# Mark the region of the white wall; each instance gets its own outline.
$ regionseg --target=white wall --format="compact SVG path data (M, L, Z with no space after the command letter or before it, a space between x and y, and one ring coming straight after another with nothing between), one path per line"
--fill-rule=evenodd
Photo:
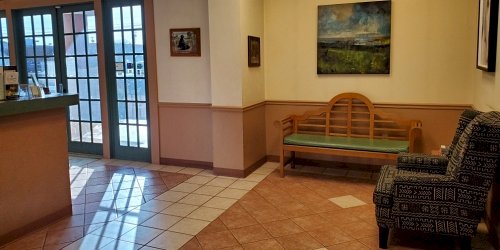
M211 103L210 51L208 13L208 2L200 0L154 0L154 10L156 39L157 57L159 102L200 103ZM200 28L201 42L201 57L170 57L170 45L169 28Z
M241 65L242 69L243 105L244 107L259 103L265 100L265 65L263 61L264 49L264 0L243 0L241 3L241 48L242 60ZM261 67L248 67L248 36L255 36L261 38Z
M392 0L391 75L316 75L317 5L346 3L344 0L273 0L264 2L265 24L265 42L266 47L265 62L266 68L265 79L267 100L300 100L327 101L336 94L343 92L360 92L375 102L465 104L473 104L474 82L476 78L475 60L477 27L477 1L435 0Z
M212 105L217 106L223 106L242 107L242 82L241 55L240 51L241 47L240 14L240 0L208 0L208 8L210 28L211 74L212 98Z

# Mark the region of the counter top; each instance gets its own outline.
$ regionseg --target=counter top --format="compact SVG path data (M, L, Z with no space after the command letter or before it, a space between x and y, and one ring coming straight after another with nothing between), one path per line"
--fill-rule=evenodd
M40 98L36 98L26 99L22 98L17 100L0 101L0 117L5 116L20 114L31 112L47 110L57 108L61 108L66 107L72 105L78 104L79 100L78 94L50 94Z

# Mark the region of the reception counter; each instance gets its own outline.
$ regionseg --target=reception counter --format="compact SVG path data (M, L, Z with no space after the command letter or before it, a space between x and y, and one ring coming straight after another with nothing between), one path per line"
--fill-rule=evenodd
M67 121L67 107L78 103L78 96L74 94L54 94L43 98L6 101L0 101L0 246L17 237L60 218L71 214L72 210L71 204L70 185L68 166Z

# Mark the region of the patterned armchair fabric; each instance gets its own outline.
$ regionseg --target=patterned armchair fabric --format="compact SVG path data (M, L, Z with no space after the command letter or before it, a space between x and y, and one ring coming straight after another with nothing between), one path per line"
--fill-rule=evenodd
M439 174L432 173L432 171L420 172L407 171L395 166L385 166L381 169L381 173L374 194L377 221L380 228L397 228L414 230L465 237L470 237L474 235L484 210L489 189L500 162L500 112L490 112L479 115L468 124L457 141L447 165L446 171ZM423 162L432 163L432 160L423 160Z
M422 172L438 174L443 174L446 172L448 161L451 157L451 153L452 153L460 137L467 126L477 115L482 114L482 112L480 111L469 109L465 109L462 113L459 119L456 131L453 139L449 147L447 154L443 156L433 156L425 154L407 153L403 153L398 156L397 166L399 170L400 169L418 172Z

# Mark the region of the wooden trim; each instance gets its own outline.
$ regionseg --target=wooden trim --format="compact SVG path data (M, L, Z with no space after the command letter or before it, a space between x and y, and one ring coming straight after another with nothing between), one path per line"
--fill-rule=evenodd
M237 107L221 106L212 106L212 111L216 111L229 112L243 112L243 108L241 107Z
M473 108L473 105L469 104L425 104L409 103L405 104L401 103L373 103L375 108L383 108L406 109L418 109L441 110L461 110L469 108ZM304 101L280 100L268 100L265 105L278 105L301 106L313 106L315 107L320 106L324 106L328 104L328 102Z
M225 176L239 178L243 178L245 177L245 173L244 170L233 169L221 168L213 168L213 171L215 175Z
M179 103L165 102L161 102L157 105L161 108L196 108L211 109L212 107L213 106L209 103Z
M268 160L267 156L265 156L260 159L254 163L250 165L243 170L236 169L218 168L214 167L213 170L216 175L228 176L229 177L244 178L255 171L257 169L268 161Z
M58 220L72 215L72 205L70 205L58 211L33 222L20 228L0 236L0 247L5 244L10 242L20 237L28 234L44 227Z
M146 41L146 55L148 71L147 74L149 100L149 114L151 149L151 159L152 163L160 163L160 139L159 119L158 96L157 62L156 53L156 48L154 14L154 5L153 0L145 0L144 3L145 27Z
M109 122L108 105L107 80L105 58L104 30L103 23L103 7L102 0L94 0L94 10L96 18L96 31L97 37L98 61L99 79L99 83L101 114L102 130L103 148L103 158L107 159L111 158L111 148Z
M190 160L181 159L167 158L162 158L164 157L160 158L160 164L165 165L172 165L177 166L188 167L204 169L212 169L213 167L213 162L209 162Z
M243 112L245 112L261 107L266 105L266 102L264 101L257 103L243 108Z

